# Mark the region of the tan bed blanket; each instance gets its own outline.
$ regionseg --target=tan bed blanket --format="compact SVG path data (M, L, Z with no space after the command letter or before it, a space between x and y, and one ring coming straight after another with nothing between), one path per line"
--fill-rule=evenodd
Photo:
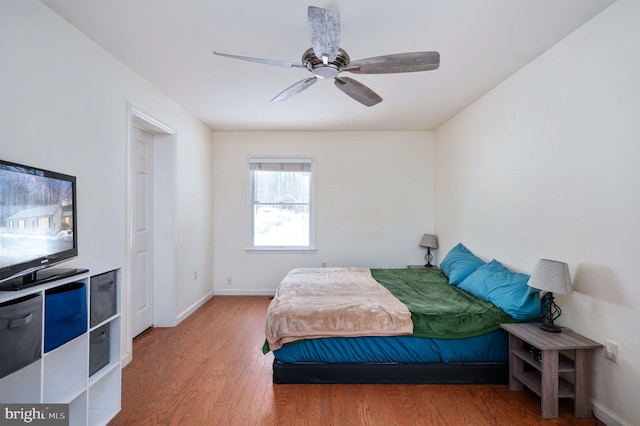
M413 333L413 325L410 312L406 306L373 278L369 268L300 268L292 270L283 280L276 291L276 295L269 305L266 328L266 337L271 351L277 350L284 344L295 340L326 337L407 335Z

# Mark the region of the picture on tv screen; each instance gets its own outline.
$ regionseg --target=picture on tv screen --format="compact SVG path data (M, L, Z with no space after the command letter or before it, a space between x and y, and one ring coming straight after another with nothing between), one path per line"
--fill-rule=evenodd
M0 269L70 250L74 248L73 183L68 180L27 173L19 168L0 168Z

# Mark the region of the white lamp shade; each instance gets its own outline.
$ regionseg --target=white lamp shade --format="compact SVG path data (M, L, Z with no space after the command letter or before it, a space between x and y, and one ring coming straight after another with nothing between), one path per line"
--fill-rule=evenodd
M534 269L528 282L529 286L545 291L555 293L568 294L572 293L572 286L571 279L567 263L545 259L540 259Z
M420 243L421 248L422 247L426 247L435 249L438 248L437 239L438 238L434 235L430 234L424 234Z

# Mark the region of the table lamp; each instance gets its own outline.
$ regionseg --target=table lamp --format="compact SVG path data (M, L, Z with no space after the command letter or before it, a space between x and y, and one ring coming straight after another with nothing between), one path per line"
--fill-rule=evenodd
M431 268L434 266L430 263L433 261L433 257L429 249L438 249L437 238L435 235L429 234L424 234L419 246L427 248L427 254L425 255L425 259L427 262L425 266L427 268Z
M567 263L545 259L540 259L534 269L528 282L528 286L541 290L546 291L541 300L541 312L543 319L543 323L539 326L544 331L557 333L561 331L560 327L553 323L561 314L561 309L554 301L553 293L569 294L572 293L572 284Z

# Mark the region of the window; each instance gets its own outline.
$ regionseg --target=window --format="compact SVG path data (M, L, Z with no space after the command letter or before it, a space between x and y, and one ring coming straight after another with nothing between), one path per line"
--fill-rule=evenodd
M305 250L314 249L313 170L313 160L309 158L250 158L249 163L250 200L249 205L249 247L253 249L292 250Z
M49 217L43 217L38 219L38 229L49 229Z

